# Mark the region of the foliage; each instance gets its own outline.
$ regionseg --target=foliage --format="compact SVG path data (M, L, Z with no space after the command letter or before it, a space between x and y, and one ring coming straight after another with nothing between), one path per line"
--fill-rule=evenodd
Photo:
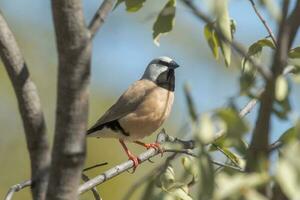
M182 169L174 168L170 165L162 172L156 185L161 189L152 189L155 199L185 200L196 199L204 200L209 199L215 200L236 199L252 199L265 200L270 198L265 193L261 193L261 188L278 186L289 199L295 199L299 197L300 179L300 165L296 155L299 151L299 136L300 132L299 123L284 132L280 138L270 146L270 152L280 148L280 157L271 165L275 172L262 171L253 173L244 173L246 160L249 149L249 141L245 140L245 136L256 126L248 123L240 115L235 106L230 104L228 108L223 108L199 115L193 98L190 86L185 85L184 92L191 121L191 131L199 147L194 152L197 158L185 157L181 159ZM220 1L216 0L212 3L214 7L212 14L215 19L205 24L203 34L214 57L218 61L221 52L227 67L231 66L232 54L231 43L234 39L234 34L238 28L235 20L230 18L228 6L228 1ZM270 51L268 55L271 59L277 49L277 45L269 36L253 42L248 48L246 54L242 56L240 67L241 73L239 85L240 89L240 96L245 94L251 98L259 96L257 85L261 87L263 78L253 63L265 63L265 57L261 57L263 49ZM289 100L292 84L285 75L280 75L275 79L274 102L272 113L281 119L287 120L292 109ZM160 35L172 31L174 25L176 5L175 0L169 0L160 12L153 26L153 40L157 45ZM288 64L294 66L293 72L297 73L300 71L297 62L300 57L300 47L293 47L288 52ZM266 8L277 22L281 15L276 5L271 5L270 1L263 0L259 3ZM216 153L225 161L223 166L216 167L212 161ZM137 11L142 6L144 1L139 1L138 6L129 7L125 0L127 11ZM183 177L175 178L179 171L183 171ZM191 187L195 188L196 192L192 192ZM187 179L192 180L188 184Z
M279 189L287 199L298 199L300 195L300 163L298 157L300 150L300 120L292 121L292 116L296 116L290 102L290 98L294 82L284 72L275 77L273 84L269 84L271 80L266 80L259 71L259 67L255 63L262 64L265 69L272 70L266 60L273 60L275 53L279 48L269 36L257 39L248 47L246 52L239 59L233 52L234 32L239 31L237 22L231 18L229 11L230 3L226 0L213 0L213 10L207 9L212 20L205 21L203 36L209 47L215 60L224 59L224 66L229 67L234 65L234 60L238 60L238 68L240 72L239 82L236 86L240 88L240 93L236 96L232 97L228 106L216 109L199 114L190 86L184 86L184 93L187 104L188 114L190 118L188 135L196 142L197 148L175 157L154 176L149 178L142 199L175 200L188 200L197 199L206 200L249 199L266 200L275 197L263 191L267 187L274 191ZM282 120L288 121L295 124L283 132L279 138L267 147L268 155L279 155L273 160L267 157L270 168L266 170L251 172L246 171L247 157L250 151L252 133L258 123L251 123L240 115L239 110L235 105L235 101L241 96L246 94L248 99L256 98L259 102L263 98L262 94L271 96L271 114ZM158 10L152 28L152 36L155 44L159 45L160 38L173 30L178 9L178 0L165 0L162 8ZM284 68L293 67L292 73L299 75L300 69L299 65L300 53L300 47L296 46L286 50L287 59ZM127 12L132 13L141 11L145 5L146 0L118 0L114 8L124 3ZM260 5L265 8L274 21L279 22L282 14L277 4L269 0L259 0ZM274 86L274 91L269 94L258 92L266 90L265 85ZM269 54L264 55L263 52L268 50ZM267 124L273 125L271 120ZM259 130L262 134L266 130Z

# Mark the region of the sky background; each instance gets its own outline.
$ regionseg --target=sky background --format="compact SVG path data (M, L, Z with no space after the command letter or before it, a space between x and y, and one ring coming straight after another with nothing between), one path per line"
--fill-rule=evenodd
M127 13L123 4L112 12L102 28L95 37L93 45L90 116L89 123L93 123L118 97L132 82L140 78L146 66L153 58L164 55L174 58L181 66L176 72L176 101L171 116L164 126L169 134L176 134L183 137L188 137L178 131L189 119L182 89L184 83L188 83L191 87L195 103L199 113L208 112L220 107L226 106L230 98L239 94L239 71L237 66L226 68L222 59L215 61L204 38L203 31L204 24L193 16L188 9L178 1L175 26L173 32L160 38L160 48L152 42L152 26L160 10L167 1L147 1L142 9L136 13ZM50 1L30 0L0 0L0 9L15 35L29 67L33 79L38 86L48 125L49 138L51 141L53 133L55 106L57 59L53 26L50 7ZM0 138L0 200L10 185L17 183L29 177L28 157L25 144L22 126L18 113L15 97L7 75L1 65L0 70L0 126L2 130ZM237 22L236 40L247 46L259 39L267 36L266 30L258 19L248 1L232 0L229 6L230 16ZM103 161L108 161L110 165L123 162L126 158L119 144L114 140L88 140L87 166ZM98 188L106 199L119 199L129 186L126 182L132 183L148 169L156 165L149 164L138 169L135 176L126 173ZM300 106L300 87L299 83L292 86L291 102L295 109L290 118L295 119L299 116ZM276 139L278 135L291 126L291 122L280 121L273 116L272 140ZM84 10L88 23L101 3L95 0L85 0L84 5ZM276 34L275 23L263 9L263 14ZM247 101L247 97L237 98L237 106L242 107ZM199 7L207 11L209 6L208 1L199 1ZM246 118L250 123L255 120L256 108ZM28 196L28 191L18 193L15 199L21 199ZM119 193L111 193L112 188L121 188ZM108 166L90 174L92 176L109 167ZM138 152L143 150L129 145ZM295 44L299 46L299 36ZM87 195L81 199L89 199ZM153 140L152 136L148 141Z

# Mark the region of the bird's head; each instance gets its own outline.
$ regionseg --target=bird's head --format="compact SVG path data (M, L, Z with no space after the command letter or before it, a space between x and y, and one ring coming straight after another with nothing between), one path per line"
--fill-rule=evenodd
M168 57L164 56L152 60L147 67L142 77L142 79L146 79L150 80L154 82L159 86L169 90L174 91L175 83L175 69L179 67L179 65L172 59Z

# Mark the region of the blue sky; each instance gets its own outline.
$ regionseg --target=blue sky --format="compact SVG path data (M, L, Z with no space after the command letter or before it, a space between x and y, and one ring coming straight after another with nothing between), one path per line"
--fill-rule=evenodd
M147 1L144 8L139 13L126 13L123 5L117 8L109 17L107 21L95 38L92 65L92 93L100 90L116 99L128 86L132 82L140 77L149 61L155 57L163 55L171 56L182 66L176 73L176 101L172 118L179 122L187 120L186 109L182 89L183 82L187 82L191 85L194 98L199 112L209 111L226 105L228 99L238 93L238 70L234 68L226 68L223 64L223 60L215 61L203 37L203 23L197 19L184 7L179 2L174 30L166 36L162 36L160 47L155 46L152 40L152 25L160 9L166 1ZM16 30L34 46L40 49L36 55L28 55L29 63L37 55L42 59L50 59L51 64L56 62L53 27L50 8L50 1L30 0L0 0L1 10L14 30ZM248 1L230 1L230 15L237 23L236 40L240 41L246 46L267 35L266 31L255 15ZM98 0L84 1L84 9L88 22L100 4ZM273 139L292 124L273 119L276 124L273 129ZM300 110L299 83L292 95L292 102L296 107L298 114ZM247 119L251 121L255 120L255 112L252 112ZM237 102L241 106L246 102L244 97ZM268 22L271 18L263 12ZM271 22L273 30L275 24ZM30 31L27 30L30 25Z

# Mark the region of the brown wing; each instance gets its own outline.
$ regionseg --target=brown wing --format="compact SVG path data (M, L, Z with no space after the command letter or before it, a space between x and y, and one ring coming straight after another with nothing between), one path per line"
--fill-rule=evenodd
M91 130L96 130L97 128L102 126L106 123L111 122L115 120L117 120L134 111L141 102L142 102L146 95L150 91L155 87L155 83L151 81L147 80L141 80L137 81L128 88L121 96L117 101L116 103L112 105L96 123L89 129L88 133L94 132Z

